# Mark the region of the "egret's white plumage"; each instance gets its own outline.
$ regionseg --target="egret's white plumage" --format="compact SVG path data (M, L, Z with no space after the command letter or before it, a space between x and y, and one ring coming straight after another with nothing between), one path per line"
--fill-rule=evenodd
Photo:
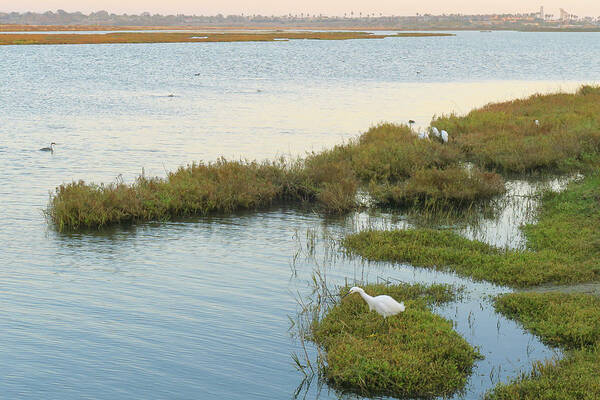
M440 133L438 129L435 127L431 127L431 130L434 136L439 137L440 137Z
M540 125L539 119L538 121L537 119L534 121L535 125L539 127Z
M46 151L53 152L53 148L55 144L56 143L52 142L49 147L45 147L38 150L42 151Z
M359 293L360 295L368 305L371 311L375 310L379 314L386 318L389 316L395 315L405 311L405 307L403 302L398 303L395 299L387 295L381 295L373 297L367 294L362 288L358 287L352 287L348 294Z
M447 143L449 138L448 135L448 133L444 130L442 130L440 134L441 136L442 141L445 143Z
M418 135L419 139L428 139L429 137L429 133L426 131L419 131Z

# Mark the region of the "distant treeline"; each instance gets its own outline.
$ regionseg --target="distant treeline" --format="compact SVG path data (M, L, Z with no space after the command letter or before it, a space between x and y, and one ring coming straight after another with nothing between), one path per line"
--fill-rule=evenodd
M218 14L213 16L179 15L167 15L151 14L147 12L138 15L116 14L105 11L99 11L86 14L79 12L70 13L63 10L40 13L28 12L22 13L14 12L6 13L0 12L0 25L77 25L88 26L92 25L115 26L244 26L301 26L331 28L354 27L388 28L417 30L440 29L516 29L565 27L565 22L550 21L537 18L535 13L525 14L462 15L458 14L442 15L418 14L414 16L385 16L380 13L359 13L349 12L341 16L328 16L302 13L279 16L247 15L226 15ZM589 18L569 21L568 27L599 27L600 19Z

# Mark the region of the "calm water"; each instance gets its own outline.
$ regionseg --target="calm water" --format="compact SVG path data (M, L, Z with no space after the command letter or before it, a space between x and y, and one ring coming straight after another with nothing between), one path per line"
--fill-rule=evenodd
M416 222L401 216L358 214L339 219L324 219L309 211L282 209L164 223L150 223L93 234L60 234L49 228L42 214L50 189L74 179L107 183L119 176L129 182L144 169L147 175L157 175L195 160L225 157L268 158L280 155L300 155L345 141L378 122L415 120L426 126L434 113L463 112L487 102L558 89L573 90L579 83L600 81L600 33L571 33L459 32L456 37L342 41L298 41L271 43L31 46L0 46L0 218L0 258L0 397L31 399L103 399L290 398L304 377L295 369L290 354L300 349L288 330L298 309L295 297L310 295L310 277L315 270L325 271L331 287L346 280L368 282L384 278L415 282L447 282L469 286L464 300L435 310L456 322L456 329L487 357L477 364L464 398L475 399L495 383L527 370L531 362L555 354L513 323L495 314L483 296L507 290L441 273L383 263L372 264L336 257L321 240L317 244L317 256L293 260L309 231L336 237L369 226L405 226ZM533 218L528 211L536 204L522 204L510 197L499 213L472 225L456 221L456 230L503 246L523 245L516 226ZM309 398L337 398L336 392L313 385L303 392ZM533 186L518 181L511 184L515 194L534 190ZM36 150L52 141L59 143L53 155Z

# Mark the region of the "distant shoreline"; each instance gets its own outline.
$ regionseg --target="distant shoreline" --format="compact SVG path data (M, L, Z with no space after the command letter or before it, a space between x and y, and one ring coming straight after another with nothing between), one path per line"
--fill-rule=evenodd
M444 31L508 31L531 32L600 32L600 28L575 28L571 27L561 28L546 27L512 28L483 27L479 26L469 27L429 27L420 29L402 28L395 26L379 26L375 27L351 25L347 26L309 26L305 25L291 26L272 25L234 26L225 25L167 26L104 25L37 25L15 24L0 24L0 32L36 32L59 31L71 32L82 31L145 31L158 30L181 31L204 31L217 32L222 31L226 32L237 31L272 31L276 30L289 31L303 30L318 31L382 31L415 32L431 31L435 32Z

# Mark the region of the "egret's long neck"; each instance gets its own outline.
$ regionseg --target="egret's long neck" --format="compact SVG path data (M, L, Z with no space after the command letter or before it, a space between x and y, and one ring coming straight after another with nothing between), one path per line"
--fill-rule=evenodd
M359 292L361 296L365 301L366 303L370 305L373 304L373 297L369 295L365 292L363 291L361 291Z

